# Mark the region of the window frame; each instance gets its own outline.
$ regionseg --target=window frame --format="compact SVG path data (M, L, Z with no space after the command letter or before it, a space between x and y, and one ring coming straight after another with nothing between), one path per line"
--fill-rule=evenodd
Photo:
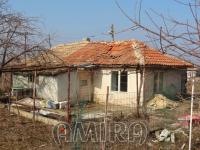
M111 71L111 90L109 91L114 92L128 92L128 71L115 71ZM122 90L122 74L125 72L126 74L126 89L122 91L121 88ZM113 73L116 73L117 74L116 85L115 84L116 89L113 89Z
M119 91L119 71L111 71L111 91L115 92ZM113 77L114 73L116 73L115 76L117 73L116 79L115 83L116 81L116 84L114 87L113 83L114 85L113 80L114 80Z
M120 92L127 92L128 90L128 72L126 71L120 71ZM122 85L122 83L127 85L126 86L125 90L122 90ZM126 81L125 81L122 82L122 78L122 76L126 76ZM125 75L122 74L126 73L125 74ZM123 82L127 82L125 83Z
M154 88L154 93L158 94L163 92L164 84L164 72L162 71L157 71L155 72L154 73L154 86L153 90Z

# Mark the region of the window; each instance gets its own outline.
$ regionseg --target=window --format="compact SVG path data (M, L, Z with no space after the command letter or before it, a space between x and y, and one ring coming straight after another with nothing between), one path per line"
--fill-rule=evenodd
M80 86L87 86L88 85L87 80L80 80Z
M162 93L163 89L163 72L156 72L154 75L154 93Z
M112 71L111 80L111 90L114 91L118 91L127 92L127 86L128 78L127 71L120 72L118 71Z
M28 76L28 80L29 84L30 82L34 82L34 78L32 74L29 74Z
M118 71L112 71L111 80L111 90L114 91L118 91Z
M34 81L34 76L31 74L29 74L28 77L28 83L33 83ZM39 84L39 76L37 76L36 79L35 83L36 81L36 84Z
M123 71L122 73L121 71L120 78L120 91L127 92L127 79L128 81L127 75L127 71Z

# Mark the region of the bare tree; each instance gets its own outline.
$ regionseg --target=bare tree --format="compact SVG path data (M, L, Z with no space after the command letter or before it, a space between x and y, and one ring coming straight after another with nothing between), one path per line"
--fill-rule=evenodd
M7 5L7 1L6 0L2 0L0 3L0 57L1 69L11 62L14 63L26 63L26 60L37 56L39 53L47 50L47 40L45 40L49 38L44 38L39 30L36 25L37 21L35 18L27 17L26 17L19 13L17 13L9 9ZM40 38L42 37L43 39Z
M152 26L141 22L141 8L142 0L140 0L139 10L138 16L134 18L130 17L126 12L120 5L117 0L115 0L116 5L117 5L120 10L133 24L133 26L144 31L145 31L146 35L159 45L159 49L164 53L170 53L198 64L200 63L200 23L199 17L200 13L199 8L200 10L200 1L198 0L189 0L186 2L178 0L173 1L180 5L179 6L183 5L189 10L191 18L185 18L188 20L184 21L177 18L165 16L162 14L151 9L150 11L145 11L146 16L148 17L152 24Z
M12 68L22 66L22 67L27 66L31 64L39 66L49 64L49 62L52 62L52 55L54 58L54 55L49 48L50 38L45 36L40 30L38 26L39 23L38 18L28 17L21 14L10 9L7 4L7 0L1 0L0 3L0 72L1 90L6 91L10 90L12 77L10 73L2 73L8 71L12 71Z

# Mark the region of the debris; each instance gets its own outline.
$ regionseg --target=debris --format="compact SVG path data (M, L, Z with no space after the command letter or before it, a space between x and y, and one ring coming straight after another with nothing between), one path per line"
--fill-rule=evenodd
M47 101L47 108L52 109L58 109L59 105L58 103L51 100Z
M40 103L40 107L45 108L47 107L47 100L41 100Z
M181 150L183 150L184 149L186 144L185 143L181 146Z
M66 108L67 104L67 101L62 101L64 102L58 102L59 104L59 109L63 109Z
M85 120L84 119L86 120L89 119L101 118L104 118L105 117L105 113L101 112L95 112L91 113L86 113L81 115L81 119ZM106 115L111 116L111 114L109 113Z
M171 135L171 142L174 143L175 143L175 134L173 132Z
M18 104L20 104L29 106L33 106L34 104L33 105L34 101L32 98L24 98L20 100L19 99ZM35 105L36 107L40 107L40 100L36 99L35 100Z
M156 143L158 139L159 142L170 142L175 143L175 133L173 132L168 131L170 130L165 129L161 131L155 131L155 136L157 140L155 141L156 140L152 141L152 142Z
M161 141L167 140L168 136L169 138L170 133L171 132L166 129L165 129L163 130L162 130L161 134L159 136L158 140ZM169 140L170 142L170 139Z
M166 138L165 137L165 142L170 142L171 138L170 140L170 137Z
M178 103L169 99L161 94L155 94L155 97L147 103L147 107L150 108L155 109L153 110L168 108L172 109L177 107L178 105Z
M39 114L46 116L50 114L51 114L51 112L43 110L39 110Z

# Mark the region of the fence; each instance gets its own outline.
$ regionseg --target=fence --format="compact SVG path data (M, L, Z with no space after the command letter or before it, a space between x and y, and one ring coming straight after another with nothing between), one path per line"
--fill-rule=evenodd
M186 100L177 102L178 105L175 107L168 108L164 102L162 103L163 107L162 109L154 109L154 107L144 107L141 105L137 108L137 93L125 93L114 93L94 94L93 101L89 101L78 99L71 105L70 110L72 118L71 123L74 128L76 122L82 122L87 129L89 123L95 123L99 127L102 122L105 126L99 131L97 131L98 136L102 131L104 135L108 135L105 137L109 138L111 133L111 137L115 136L115 132L112 129L116 127L115 124L119 125L120 123L124 124L129 127L132 123L138 126L145 125L142 129L144 132L146 127L148 129L148 133L143 133L140 138L144 139L143 143L138 142L134 143L117 141L111 142L110 139L98 142L92 142L91 138L89 143L78 141L70 143L66 143L68 147L76 149L105 149L105 147L119 148L121 145L121 148L133 149L134 148L146 149L148 141L151 141L154 137L150 134L152 131L165 128L170 130L174 130L178 125L184 127L179 120L180 117L190 114L190 101ZM61 121L66 121L65 117L68 111L65 109L61 110L55 110L55 112L61 116ZM196 98L194 104L194 114L199 114L199 100L200 99ZM140 117L138 117L137 111L138 109L140 113ZM125 133L123 137L127 137L129 133ZM42 107L37 109L43 109ZM50 117L55 117L56 120L55 115ZM107 130L106 132L105 127Z

